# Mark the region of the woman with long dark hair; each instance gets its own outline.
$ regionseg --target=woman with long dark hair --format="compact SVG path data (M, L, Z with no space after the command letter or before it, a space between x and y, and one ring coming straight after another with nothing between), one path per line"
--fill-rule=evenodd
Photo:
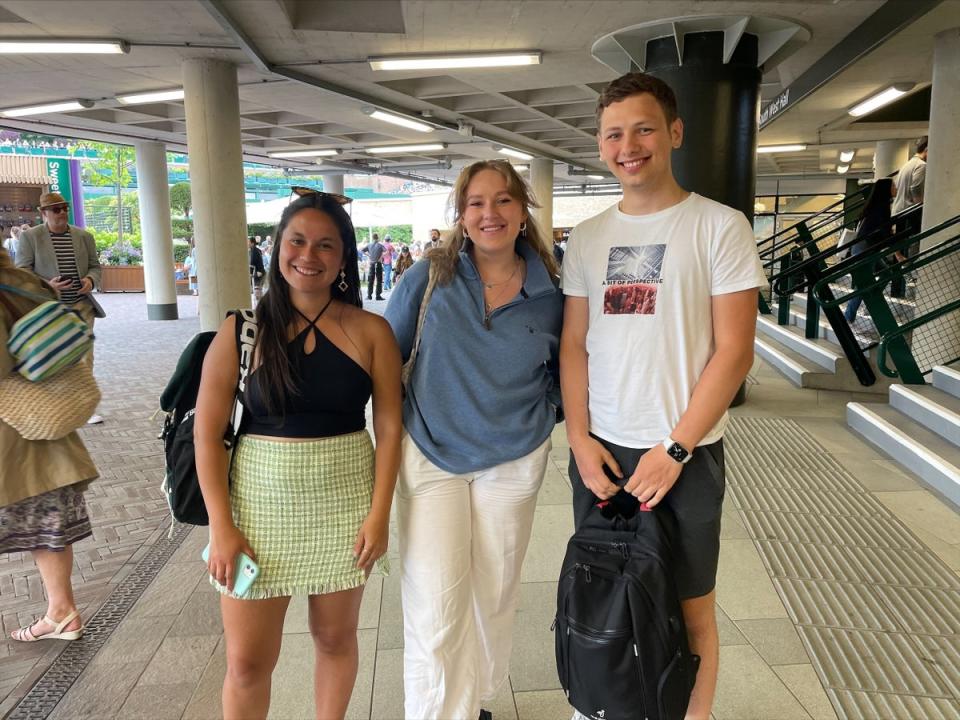
M546 470L559 398L557 368L563 299L557 287L557 267L548 242L529 211L537 205L528 186L506 161L483 161L463 169L451 195L455 225L444 242L407 270L391 295L386 312L405 357L412 353L421 305L432 277L436 281L426 306L419 345L403 408L405 430L397 492L397 510L405 639L404 660L405 714L409 720L471 720L490 717L486 709L508 677L513 621L519 597L520 571L530 538L537 495Z
M292 595L309 595L309 624L316 648L315 693L317 718L342 718L346 712L359 664L356 631L364 582L375 562L386 552L390 509L399 459L400 419L400 356L389 326L382 318L362 310L354 228L336 196L312 192L287 206L278 225L269 271L269 288L257 307L257 338L244 395L244 422L231 464L223 444L239 373L238 320L233 314L224 321L206 356L197 406L195 431L197 470L210 521L209 572L220 593L228 668L222 692L224 718L265 718L268 713L272 672L279 655L285 614ZM233 594L236 558L243 552L259 564L260 574L242 600ZM372 394L375 451L366 428L365 407Z
M893 180L889 178L881 178L875 182L869 193L863 209L851 250L851 258L860 255L890 238L894 232L891 216L891 207L894 191ZM858 296L848 302L844 315L848 322L853 323L856 319L857 313L863 299ZM906 258L898 252L896 256L898 261L902 261Z

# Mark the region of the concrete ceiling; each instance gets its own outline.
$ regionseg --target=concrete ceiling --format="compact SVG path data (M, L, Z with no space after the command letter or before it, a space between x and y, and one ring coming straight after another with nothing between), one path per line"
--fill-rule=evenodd
M757 14L788 18L810 29L811 40L775 68L764 68L762 97L769 101L842 41L847 34L885 4L882 0L822 0L750 2L617 2L578 0L481 0L477 1L347 0L0 0L0 37L117 38L131 43L129 54L105 56L0 56L3 108L87 97L97 103L91 110L0 122L1 126L79 137L159 139L178 150L187 147L183 102L121 107L114 96L181 86L181 62L194 57L222 58L238 65L242 137L246 159L287 167L318 168L314 163L267 159L268 152L321 147L341 149L340 166L403 171L448 182L465 162L496 157L495 141L554 159L557 183L593 182L567 173L568 165L602 171L595 145L594 107L599 89L616 74L590 55L594 40L624 26L686 15ZM814 175L833 170L838 149L858 148L852 172L869 170L875 140L916 136L926 131L924 120L852 124L846 108L895 81L910 81L921 91L931 78L933 34L960 22L960 0L947 0L818 88L761 131L760 145L806 142L807 152L759 156L760 174ZM374 72L366 58L394 54L493 51L531 49L543 51L543 65L493 70ZM424 116L439 127L429 134L406 130L371 118L361 110L371 104ZM449 143L446 150L425 155L374 157L361 150L368 145L426 141ZM259 68L252 53L241 48L243 35L275 72ZM230 33L215 16L219 8L241 34ZM456 131L458 123L474 127L473 138ZM450 160L450 171L435 167L442 160Z

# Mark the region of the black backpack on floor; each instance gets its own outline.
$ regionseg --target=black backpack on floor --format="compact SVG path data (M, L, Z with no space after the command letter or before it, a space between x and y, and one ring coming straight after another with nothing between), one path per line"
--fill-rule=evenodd
M598 529L594 525L583 527L570 539L559 580L555 626L556 659L560 681L571 705L591 720L682 720L685 715L701 658L691 654L671 564L670 535L672 524L667 510L638 511L629 521L617 516L608 529Z
M195 464L194 429L194 417L204 357L217 332L209 331L197 334L182 352L174 372L160 398L161 409L167 413L160 437L164 443L165 473L163 489L173 518L180 522L195 525L209 525L209 519L201 492ZM243 414L242 394L256 338L256 318L251 310L238 310L237 315L237 339L240 358L240 371L234 408L224 441L228 450L233 447Z

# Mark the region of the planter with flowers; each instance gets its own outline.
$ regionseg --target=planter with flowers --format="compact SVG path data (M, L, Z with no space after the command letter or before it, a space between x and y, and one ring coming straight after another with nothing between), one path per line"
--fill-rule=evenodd
M125 241L120 241L106 247L100 254L101 268L101 284L100 291L105 292L145 292L144 272L142 262L142 252L135 246Z

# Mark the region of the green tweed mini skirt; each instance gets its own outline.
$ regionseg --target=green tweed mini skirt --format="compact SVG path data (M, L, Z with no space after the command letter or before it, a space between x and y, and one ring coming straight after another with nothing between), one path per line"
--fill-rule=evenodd
M255 552L261 572L244 599L262 599L285 596L325 594L354 588L364 584L366 577L364 571L357 568L353 550L358 531L371 506L374 477L374 450L368 431L364 430L345 435L300 442L287 442L241 436L232 461L230 495L234 521Z

